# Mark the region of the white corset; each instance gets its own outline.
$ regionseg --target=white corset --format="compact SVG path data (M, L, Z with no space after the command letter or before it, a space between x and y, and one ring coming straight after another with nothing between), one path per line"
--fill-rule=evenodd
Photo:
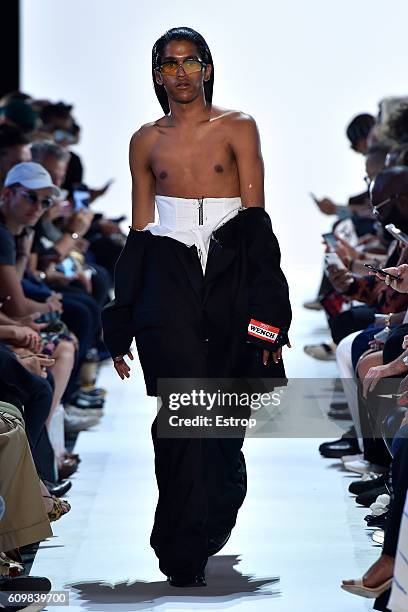
M155 199L159 216L159 224L149 222L141 231L149 231L156 236L166 236L182 242L188 246L196 245L204 273L205 272L211 235L215 230L235 216L243 207L240 197L226 198L184 198L156 195Z

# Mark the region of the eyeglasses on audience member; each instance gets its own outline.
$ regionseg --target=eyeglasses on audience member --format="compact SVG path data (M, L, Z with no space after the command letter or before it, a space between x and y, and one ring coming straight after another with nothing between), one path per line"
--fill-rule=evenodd
M54 202L54 198L50 196L40 199L38 195L35 191L30 191L20 187L12 187L11 189L14 194L18 193L33 205L38 203L39 200L44 210L45 210L51 207Z

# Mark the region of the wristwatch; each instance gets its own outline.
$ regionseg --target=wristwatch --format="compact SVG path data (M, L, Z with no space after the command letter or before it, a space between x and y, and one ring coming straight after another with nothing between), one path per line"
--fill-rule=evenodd
M390 313L386 315L385 320L385 327L390 327L391 322L391 318L394 313Z

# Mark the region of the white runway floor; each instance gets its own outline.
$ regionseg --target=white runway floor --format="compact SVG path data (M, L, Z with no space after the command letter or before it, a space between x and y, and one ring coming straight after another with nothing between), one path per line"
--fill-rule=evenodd
M317 449L321 439L246 439L244 449L248 472L248 493L231 538L225 548L208 562L208 587L187 591L169 587L160 571L149 540L156 500L156 495L150 425L155 413L155 398L146 398L140 366L135 361L130 381L121 382L110 366L103 368L98 384L109 389L104 419L93 430L80 434L75 450L81 454L82 462L73 480L74 485L67 497L72 505L71 512L53 525L54 537L41 544L31 574L49 576L55 590L70 590L70 610L115 611L160 610L233 610L283 612L354 612L372 609L372 602L344 593L339 586L342 578L358 578L380 554L380 548L372 546L363 518L368 511L358 507L346 490L352 476L340 469L338 462L322 459ZM291 337L293 348L284 352L287 374L291 377L327 377L327 395L321 398L326 409L332 398L332 380L336 373L335 363L315 362L303 353L303 344L328 340L324 316L301 308L302 300L313 297L318 280L314 271L298 270L295 278L289 278L294 315ZM333 423L333 439L343 432Z

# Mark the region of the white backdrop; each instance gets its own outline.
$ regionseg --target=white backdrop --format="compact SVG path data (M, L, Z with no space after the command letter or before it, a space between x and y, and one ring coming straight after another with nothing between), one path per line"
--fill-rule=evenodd
M97 187L112 177L116 179L110 191L97 207L115 215L130 213L130 176L128 168L128 146L131 135L140 125L162 115L151 82L151 49L155 40L168 28L183 25L195 28L206 38L213 55L215 70L214 103L250 113L258 122L266 168L266 205L281 243L285 268L297 264L320 265L321 256L320 233L330 226L330 220L319 213L308 196L310 189L320 196L329 195L341 202L363 188L363 159L350 150L343 131L347 121L358 112L376 112L378 99L386 95L404 95L408 93L406 32L408 20L408 3L398 0L388 6L380 0L345 0L335 3L324 0L252 0L210 0L188 3L182 0L148 2L130 0L22 0L22 89L35 96L74 103L76 118L83 128L82 140L78 147L86 168L86 182ZM296 244L301 239L302 249Z

